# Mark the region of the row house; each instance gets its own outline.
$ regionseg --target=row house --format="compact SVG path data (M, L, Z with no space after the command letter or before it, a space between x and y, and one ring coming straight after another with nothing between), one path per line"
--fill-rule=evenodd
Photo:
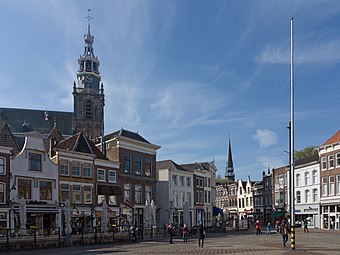
M252 188L255 182L250 181L249 175L247 181L238 180L238 190L237 188L238 205L239 217L243 218L250 218L250 221L252 221L251 219L253 216L254 207L253 206L253 192Z
M39 228L43 228L48 231L57 227L57 221L59 204L58 191L58 165L51 161L45 150L44 138L38 131L32 131L24 134L22 137L17 137L21 150L12 158L10 170L11 175L10 182L10 187L16 187L10 191L9 195L11 202L11 212L14 217L10 217L10 227L20 227L19 217L20 199L24 199L26 203L27 217L26 227L35 226Z
M215 217L213 208L215 207L216 193L216 175L217 169L213 162L194 162L196 163L184 164L180 165L188 170L193 172L194 176L194 191L195 215L196 225L202 223L206 226L210 226L214 224L215 221L213 215Z
M117 170L117 174L119 177L118 185L122 191L122 196L118 197L117 203L120 205L121 211L121 224L144 224L146 205L151 203L151 200L157 204L156 197L156 158L157 150L160 149L160 146L152 144L139 134L121 128L120 130L104 136L103 141L97 142L97 147L104 151L107 158L112 161L120 162L119 168Z
M58 165L59 181L58 186L61 209L68 199L73 207L72 214L72 228L76 230L85 226L91 227L95 224L99 224L101 216L102 204L104 200L108 203L109 220L112 224L120 212L118 205L117 197L123 193L117 184L117 172L119 168L119 163L114 161L110 161L95 145L92 141L87 138L83 133L78 133L70 137L61 141L55 146L53 155L50 155L52 160Z
M319 148L320 166L320 186L321 194L320 198L321 210L321 229L340 229L340 162L340 129Z
M254 211L253 213L255 220L260 220L260 222L271 222L272 220L271 218L273 210L272 201L272 174L271 174L269 169L268 168L268 172L263 171L262 176L262 180L261 180L257 182L253 185L253 191Z
M232 224L234 218L238 217L237 194L237 182L231 182L224 180L217 180L216 183L216 207L221 208L223 211L224 216L226 221L228 225Z
M4 228L10 226L11 211L12 213L11 207L11 202L10 191L15 190L16 188L14 181L11 187L10 179L14 177L10 171L11 160L19 151L19 147L15 138L9 128L8 124L5 121L0 127L0 228Z
M289 167L288 165L276 168L275 167L272 171L273 190L272 194L273 208L273 217L281 217L285 215L288 212L289 208L288 199L289 201L288 194L288 177Z
M188 227L195 225L195 220L194 215L195 211L194 202L194 190L193 188L194 180L193 172L189 171L171 160L156 161L157 177L157 195L158 207L160 207L159 214L159 222L162 224L173 223L177 225L187 224ZM203 192L201 197L203 205Z
M320 212L319 208L320 198L319 189L320 185L319 180L320 180L319 175L320 170L319 163L319 159L318 155L310 157L301 159L295 161L294 173L295 201L295 209L296 221L302 222L306 220L310 226L316 228L320 228Z

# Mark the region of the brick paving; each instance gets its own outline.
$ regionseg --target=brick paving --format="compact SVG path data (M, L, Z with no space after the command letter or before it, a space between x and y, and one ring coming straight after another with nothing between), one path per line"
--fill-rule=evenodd
M137 244L107 244L84 246L78 246L62 248L42 249L12 252L3 254L24 255L40 255L44 254L53 255L57 254L70 255L90 254L139 255L155 254L160 255L181 254L185 255L200 254L233 254L256 255L286 255L290 254L301 255L318 255L322 254L333 255L340 255L340 231L317 230L311 229L309 234L304 234L302 229L297 229L296 236L296 249L292 250L288 241L287 247L283 247L281 241L281 235L274 233L270 235L255 236L254 231L242 231L236 232L232 231L225 233L208 233L205 242L204 247L198 247L198 242L197 238L189 238L188 243L184 243L179 239L175 239L173 244L169 244L167 239L148 241L141 242Z

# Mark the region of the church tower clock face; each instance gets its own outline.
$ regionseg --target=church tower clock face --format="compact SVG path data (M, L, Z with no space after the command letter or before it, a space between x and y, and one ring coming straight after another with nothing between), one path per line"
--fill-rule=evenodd
M104 134L104 92L103 83L101 83L101 77L99 72L99 68L100 63L98 59L94 54L93 47L94 36L91 35L89 22L92 17L88 16L88 30L86 35L84 35L85 47L84 53L78 58L79 69L77 74L78 86L74 85L73 91L74 103L73 125L74 129L74 133L82 132L91 139L96 138Z

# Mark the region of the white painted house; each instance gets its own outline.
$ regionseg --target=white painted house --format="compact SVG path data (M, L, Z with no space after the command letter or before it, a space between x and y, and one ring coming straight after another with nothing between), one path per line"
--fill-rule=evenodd
M165 160L156 162L157 176L157 206L160 208L159 213L160 224L172 223L181 225L185 223L189 227L193 226L194 220L194 208L193 201L194 197L193 188L193 173L185 169L171 160ZM186 201L188 204L188 217L186 220L184 204Z
M39 133L34 131L23 134L25 135L19 139L23 142L21 150L11 161L11 172L12 176L10 186L14 184L16 188L10 191L10 198L13 202L12 209L15 217L11 217L13 222L11 226L20 227L19 218L19 202L20 198L24 198L26 202L27 214L27 227L32 226L46 229L46 235L50 231L57 227L56 223L59 216L58 211L58 166L50 160L45 150L43 136Z

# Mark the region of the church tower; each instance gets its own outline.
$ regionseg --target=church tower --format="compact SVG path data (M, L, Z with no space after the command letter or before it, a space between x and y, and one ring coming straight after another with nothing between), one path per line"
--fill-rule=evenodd
M86 18L88 19L87 33L84 37L85 45L84 53L78 58L79 69L77 75L77 84L75 81L73 86L74 108L73 123L74 133L82 132L91 139L98 137L104 134L104 94L103 83L101 83L101 78L99 68L100 63L97 56L95 57L93 49L94 36L91 35L90 28L90 21L92 18L89 14Z
M235 177L233 164L231 148L230 133L229 135L229 140L228 155L226 165L225 177L226 181L230 183L235 182Z

